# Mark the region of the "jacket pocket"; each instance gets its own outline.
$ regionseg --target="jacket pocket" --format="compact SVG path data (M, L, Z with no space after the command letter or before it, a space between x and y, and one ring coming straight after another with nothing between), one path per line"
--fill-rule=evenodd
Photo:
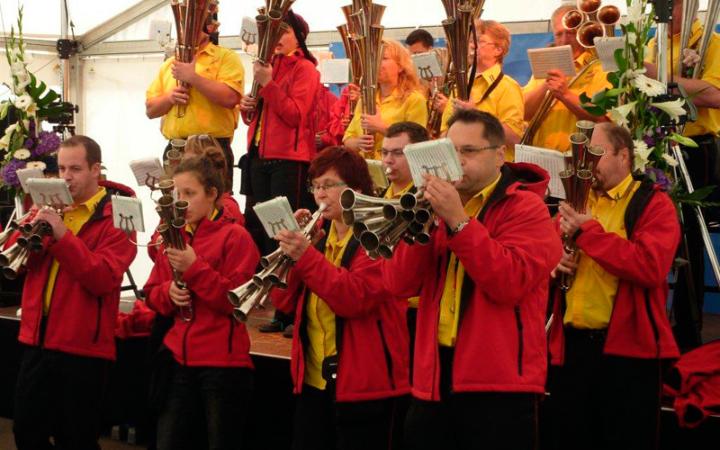
M382 326L382 322L378 319L377 324L385 358L388 377L392 390L396 389L393 375L393 366L392 357L389 348L387 344Z
M518 338L518 351L517 358L518 375L521 376L523 375L523 360L524 342L523 323L522 325L521 311L519 306L515 306L515 313L516 323Z
M97 343L99 339L101 321L102 303L102 297L97 297L96 300L97 300L96 319L95 333L94 334L93 343Z

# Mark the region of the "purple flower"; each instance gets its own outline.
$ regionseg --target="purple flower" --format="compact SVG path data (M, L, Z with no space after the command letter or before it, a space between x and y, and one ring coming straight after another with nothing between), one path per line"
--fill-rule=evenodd
M664 171L658 168L650 167L646 167L645 173L658 184L662 187L663 190L668 191L672 188L672 182L668 179Z
M35 132L36 128L35 121L36 120L30 119L28 128L29 134L31 137L35 137Z
M52 132L45 131L41 131L38 136L38 140L37 144L33 150L33 156L40 156L45 154L50 153L58 149L60 144L60 137L56 133Z
M20 183L19 179L17 175L17 170L21 169L25 167L27 163L26 161L21 161L12 159L4 166L0 172L0 176L2 177L4 184L17 188L20 187Z
M649 148L651 148L655 146L655 141L654 137L646 135L646 136L643 137L643 140L648 147Z
M35 145L35 139L31 138L33 137L28 137L25 141L22 147L27 149L32 150Z

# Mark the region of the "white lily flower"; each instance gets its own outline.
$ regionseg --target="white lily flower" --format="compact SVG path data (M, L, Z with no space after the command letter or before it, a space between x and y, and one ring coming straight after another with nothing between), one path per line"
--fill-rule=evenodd
M23 111L27 111L29 107L30 107L34 104L34 100L33 99L30 95L25 94L20 96L16 99L14 103L15 107Z
M628 122L627 117L634 108L637 103L638 102L635 101L613 108L609 111L609 115L611 120L620 126L627 126Z
M680 116L687 114L683 106L685 102L684 99L676 99L676 100L657 103L650 103L650 105L659 109L669 115L672 120L678 121Z
M643 5L641 0L633 0L628 8L627 15L623 20L623 24L633 23L637 24L643 20Z
M676 167L678 164L677 160L672 156L668 154L663 154L663 159L672 167Z
M647 164L649 160L649 155L652 153L653 149L648 147L644 141L640 140L634 140L634 171L644 171Z
M655 97L666 93L666 85L656 80L650 78L640 73L637 77L632 80L632 84L644 94L650 97Z

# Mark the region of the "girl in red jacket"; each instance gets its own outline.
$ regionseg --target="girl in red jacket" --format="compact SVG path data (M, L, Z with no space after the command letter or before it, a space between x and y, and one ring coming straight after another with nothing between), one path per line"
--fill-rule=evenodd
M220 219L223 213L216 208L217 199L223 188L222 178L207 158L195 158L182 161L173 175L178 198L189 202L187 213L187 246L185 250L166 248L157 255L153 269L145 288L148 306L164 316L175 316L174 324L164 339L164 345L173 357L172 369L158 423L158 450L189 448L197 423L207 423L208 446L212 448L240 448L241 437L237 432L247 415L246 406L249 402L253 384L252 363L249 354L249 338L245 326L232 318L232 307L225 298L227 291L250 279L259 260L259 254L246 230L240 226ZM192 306L192 320L184 321L177 315L179 309ZM174 282L171 268L180 272L187 289L182 289ZM205 421L193 417L198 414L205 414Z
M372 260L361 250L350 229L341 219L340 193L347 187L370 195L372 184L366 164L356 152L342 147L330 147L319 154L310 166L311 189L317 203L328 205L323 214L322 238L315 246L299 232L282 231L278 237L282 251L296 262L289 275L287 290L277 292L273 299L277 307L288 313L295 311L291 369L297 399L294 422L293 449L389 449L396 399L409 392L408 355L408 335L405 319L407 303L392 297L383 289L380 280L380 262ZM297 215L308 215L310 211L304 210Z

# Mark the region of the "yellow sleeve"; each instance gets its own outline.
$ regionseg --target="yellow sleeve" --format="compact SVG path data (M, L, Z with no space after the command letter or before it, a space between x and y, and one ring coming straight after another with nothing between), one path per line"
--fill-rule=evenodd
M239 55L232 50L226 49L220 63L217 79L227 85L232 89L240 94L244 94L244 69Z
M717 33L713 33L708 46L705 59L705 65L701 79L718 88L720 88L720 37Z
M350 123L347 128L343 137L343 142L348 139L355 137L359 137L363 135L363 131L361 128L361 123L360 118L362 111L361 107L361 103L359 100L356 105L353 117Z
M162 64L158 73L151 83L146 92L146 99L150 99L164 94L170 88L167 88L163 85L165 77L170 65L174 58L170 58Z
M441 122L441 133L445 133L448 129L448 122L453 113L453 103L452 101L454 97L450 96L448 99L445 110L443 112Z
M498 118L501 123L506 125L518 135L522 136L525 124L524 119L524 103L523 94L519 84L513 80L507 80L506 87L497 107Z
M414 92L407 98L407 107L405 120L419 124L424 127L427 125L428 113L426 100L423 95L418 92Z

